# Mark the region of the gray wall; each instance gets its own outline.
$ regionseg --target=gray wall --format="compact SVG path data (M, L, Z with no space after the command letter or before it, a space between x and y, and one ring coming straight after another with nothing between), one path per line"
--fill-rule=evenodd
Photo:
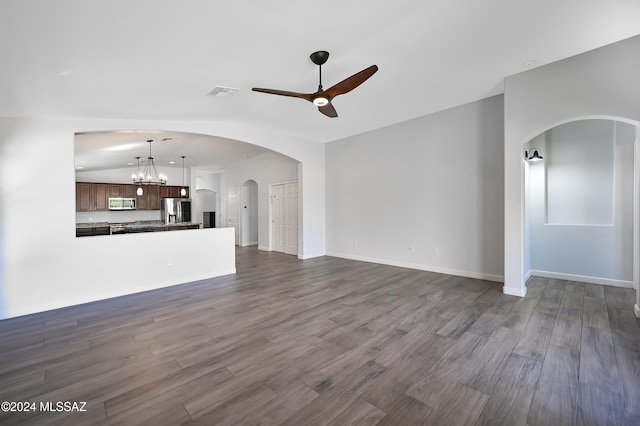
M494 280L502 280L503 257L503 96L496 96L434 114L327 144L326 156L327 253L331 255Z

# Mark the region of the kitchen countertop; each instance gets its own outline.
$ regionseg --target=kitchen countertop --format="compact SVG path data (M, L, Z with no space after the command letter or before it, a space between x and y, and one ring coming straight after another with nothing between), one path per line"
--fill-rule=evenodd
M154 230L166 230L183 228L188 227L194 227L196 226L201 227L201 223L188 222L172 223L166 224L161 221L135 221L137 222L114 223L102 222L98 222L76 223L76 228L87 228L106 227L110 227L112 231L143 230L147 229L151 231Z
M187 222L173 223L166 224L160 221L138 221L138 222L114 224L111 224L111 233L114 234L125 233L146 232L167 231L183 229L200 229L201 225L200 223Z
M76 223L76 228L85 228L102 227L106 227L111 226L111 224L107 222L89 222L87 223Z

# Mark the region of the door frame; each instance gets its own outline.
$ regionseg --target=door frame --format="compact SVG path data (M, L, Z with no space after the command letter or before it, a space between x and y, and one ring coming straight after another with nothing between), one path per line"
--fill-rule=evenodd
M239 247L253 246L257 246L259 238L259 185L255 179L247 179L239 188L239 211L238 215L239 237ZM250 216L249 212L245 212L246 205L250 206L249 211L255 208L258 216L257 218L256 241L245 242L246 232L250 225L244 222L248 219L244 216ZM247 193L252 181L255 186L255 197L251 198Z
M226 205L227 215L226 222L228 227L230 223L230 218L232 217L229 213L231 204L229 200L229 193L233 190L237 190L237 198L238 210L237 223L234 232L234 241L235 246L240 246L240 232L241 232L240 228L241 224L240 213L240 207L241 202L240 198L241 194L241 187L227 187L226 196Z

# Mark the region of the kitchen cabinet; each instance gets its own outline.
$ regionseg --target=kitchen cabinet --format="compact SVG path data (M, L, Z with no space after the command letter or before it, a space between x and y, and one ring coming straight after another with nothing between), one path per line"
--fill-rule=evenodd
M164 186L166 187L161 187L160 198L189 198L188 197L188 187L186 187L187 193L186 197L182 197L180 194L182 187L183 186Z
M160 210L161 207L160 202L160 187L151 185L148 188L148 194L149 200L148 209L151 210Z
M88 183L76 182L76 211L82 212L91 211L95 211L95 206L93 188L93 184Z
M126 185L114 184L109 184L108 187L108 197L122 197L123 187Z
M101 184L97 183L98 184L94 184L95 202L95 211L106 211L108 208L108 189L109 185L105 184Z
M181 186L166 186L142 185L143 191L143 196L137 196L136 192L139 185L127 184L94 183L84 182L76 182L76 211L80 212L97 211L108 211L108 198L113 197L136 198L137 206L137 210L160 210L160 204L162 198L189 198L189 188L187 187L187 196L181 197L180 194Z
M99 235L109 235L111 234L109 225L103 225L99 226L92 227L86 226L76 226L76 237L96 236Z
M137 197L137 210L160 210L160 187L153 185L142 185L143 195Z
M136 193L137 187L136 185L128 184L123 184L125 185L121 185L122 191L122 197L129 198L136 198Z
M106 211L108 206L108 184L102 184L78 182L76 184L76 211L82 212L93 211Z

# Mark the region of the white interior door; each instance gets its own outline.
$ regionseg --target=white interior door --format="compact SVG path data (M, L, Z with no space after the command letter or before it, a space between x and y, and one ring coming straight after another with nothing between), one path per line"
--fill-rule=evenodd
M275 184L271 185L271 210L272 228L271 237L272 239L271 250L296 255L298 254L298 186L297 182L292 182L283 184Z
M228 227L235 227L235 245L239 245L239 210L240 192L239 188L228 188Z
M285 199L285 246L284 253L298 255L298 186L297 181L293 183L287 183L284 185Z
M281 184L277 185L272 185L271 201L272 211L272 251L285 252L286 215L285 210L285 185Z

